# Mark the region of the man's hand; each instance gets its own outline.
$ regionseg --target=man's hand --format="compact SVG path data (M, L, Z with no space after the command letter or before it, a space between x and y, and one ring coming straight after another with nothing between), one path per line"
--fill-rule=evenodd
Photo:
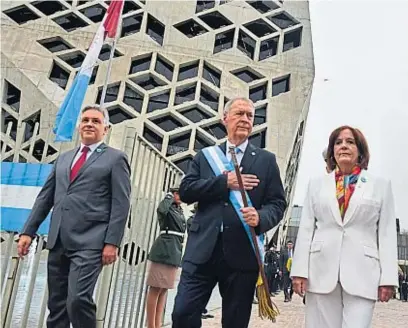
M241 208L241 212L243 213L243 217L246 223L251 227L257 227L259 224L259 215L257 211L254 207L248 207L244 208Z
M117 258L117 253L118 248L114 245L106 244L103 249L102 256L102 264L105 265L109 265L115 262Z
M33 238L27 235L21 235L19 238L18 244L17 247L18 256L21 258L28 254L30 245L31 245L32 239Z
M256 187L257 187L260 181L257 177L256 175L248 174L241 174L242 179L244 188L246 190L251 190ZM228 179L227 184L229 189L234 190L239 190L239 186L237 177L235 171L230 171L227 173Z
M302 297L305 295L307 287L307 280L306 278L298 277L293 277L292 279L292 283L293 289L295 293Z
M380 286L378 289L378 300L381 302L387 302L392 298L394 291L394 287L392 286Z

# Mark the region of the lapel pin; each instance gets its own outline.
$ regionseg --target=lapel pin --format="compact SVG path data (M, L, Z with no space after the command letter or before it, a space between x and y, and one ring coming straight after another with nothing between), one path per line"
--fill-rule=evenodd
M96 150L97 153L101 153L102 151L102 149L98 148Z
M251 155L254 156L255 154L255 152L252 152Z

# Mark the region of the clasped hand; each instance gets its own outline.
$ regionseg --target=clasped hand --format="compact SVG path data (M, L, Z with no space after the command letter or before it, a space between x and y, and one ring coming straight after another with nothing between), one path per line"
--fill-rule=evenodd
M257 187L260 181L257 177L256 175L250 174L241 174L243 185L245 190L251 190L256 187ZM230 170L227 174L228 178L227 183L229 189L234 190L239 190L239 185L237 176L235 172Z
M259 225L259 215L257 211L254 207L246 207L241 209L242 214L245 221L250 227L255 227ZM256 187L257 187L260 181L256 175L250 174L241 174L243 185L245 190L251 190ZM239 190L239 185L236 173L231 170L228 174L228 179L227 183L229 189L234 190Z

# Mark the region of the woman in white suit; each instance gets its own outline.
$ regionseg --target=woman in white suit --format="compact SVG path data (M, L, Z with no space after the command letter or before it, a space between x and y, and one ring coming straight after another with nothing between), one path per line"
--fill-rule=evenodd
M397 263L396 216L395 218L393 196L390 182L382 178L372 176L367 171L369 160L369 151L365 137L359 130L348 126L342 126L333 131L330 136L327 152L327 164L332 173L310 180L299 229L291 273L294 291L302 297L306 292L306 328L370 328L376 300L386 302L392 297L394 289L398 284Z

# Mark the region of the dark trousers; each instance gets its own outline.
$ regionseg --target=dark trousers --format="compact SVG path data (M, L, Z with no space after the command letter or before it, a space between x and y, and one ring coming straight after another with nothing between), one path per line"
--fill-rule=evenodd
M284 273L283 274L283 286L285 298L285 300L289 300L292 298L293 292L292 285L292 281L290 277L290 273L286 272Z
M403 285L401 288L401 292L400 299L404 301L407 301L408 299L408 287L406 283L404 287Z
M172 328L197 328L201 327L201 313L207 304L213 289L218 282L219 288L222 299L222 328L247 328L249 323L256 282L258 277L258 271L241 271L231 268L225 261L222 249L222 238L219 237L211 258L207 263L198 265L184 261L183 266L172 316Z
M53 249L49 251L48 262L48 285L49 297L48 301L49 315L47 319L47 328L70 328L70 322L73 328L96 328L96 306L93 301L92 297L96 282L102 268L102 254L101 250L91 250L69 251L64 249L59 241Z
M271 275L270 284L270 289L271 293L276 293L278 289L278 283L277 274L275 273Z

